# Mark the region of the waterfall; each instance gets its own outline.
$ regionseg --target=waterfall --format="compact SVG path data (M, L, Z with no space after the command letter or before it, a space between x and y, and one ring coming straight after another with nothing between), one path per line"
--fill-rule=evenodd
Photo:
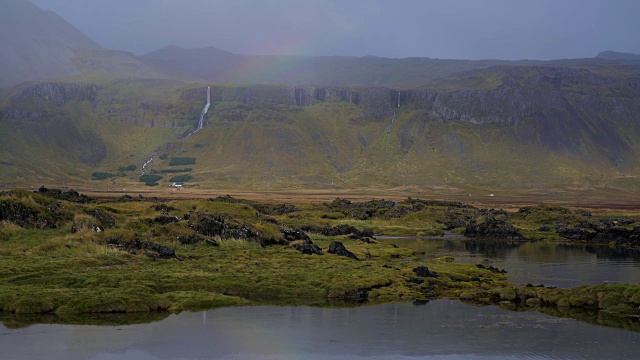
M398 102L397 107L400 108L400 99L401 93L402 92L398 91Z
M188 137L196 133L202 129L204 124L204 116L207 114L210 107L211 102L210 101L210 87L207 87L207 102L204 108L201 113L197 128L186 137Z
M146 168L149 163L154 160L154 159L157 155L157 153L156 153L143 164L141 170L141 174L144 175L146 174Z

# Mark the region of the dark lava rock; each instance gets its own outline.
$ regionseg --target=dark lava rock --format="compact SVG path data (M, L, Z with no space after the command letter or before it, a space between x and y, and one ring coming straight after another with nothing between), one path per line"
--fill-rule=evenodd
M346 235L357 232L358 230L354 227L349 225L341 224L343 225L338 225L334 227L329 227L323 228L322 232L322 235L329 236L335 236Z
M426 305L431 300L425 299L418 299L413 301L413 305L418 306Z
M60 200L83 204L87 204L95 201L95 199L85 195L79 193L73 190L63 191L59 189L49 189L42 186L36 192L42 195Z
M280 231L284 236L284 237L287 241L304 240L310 240L310 239L307 234L300 230L293 228L295 229L289 229L281 228Z
M419 277L438 277L438 273L430 271L426 266L419 266L415 268L414 267L413 272Z
M116 239L112 239L106 244L113 245L117 248L123 250L130 250L134 249L141 250L148 250L153 251L156 253L145 252L145 256L146 255L153 258L168 259L174 258L176 257L174 249L172 248L155 243L146 241L139 239L135 239L131 241L119 241Z
M603 228L599 229L595 235L589 240L590 243L601 244L609 243L614 242L618 245L625 245L640 246L640 227L638 226L632 229L628 229L620 227L611 227Z
M47 210L51 215L55 217L59 217L63 215L61 210L62 206L62 202L54 201L49 203L46 206Z
M330 226L320 227L315 227L307 225L303 226L302 230L309 232L325 235L323 236L337 236L353 234L357 233L360 234L361 232L356 228L350 225L343 224L332 227Z
M312 241L310 240L305 240L301 243L300 243L292 245L292 247L304 254L311 255L315 254L318 255L323 255L322 251L318 246L314 245Z
M116 224L115 219L113 216L105 211L102 211L98 209L95 209L95 210L87 212L86 214L92 216L101 223L101 225L105 228L114 228Z
M451 230L456 228L465 227L467 224L467 220L460 216L450 216L444 223L445 227L444 230Z
M481 269L485 269L490 270L490 271L495 273L506 274L507 272L506 270L497 268L492 266L489 266L487 267L482 264L476 264L476 268L477 267Z
M409 280L409 282L414 283L419 285L424 283L424 279L419 277L411 277Z
M361 202L353 203L348 200L338 198L329 204L325 204L323 205L333 212L339 212L346 216L348 216L360 220L365 220L377 215L382 216L386 216L390 211L396 207L396 203L391 201L379 200L373 200L365 202ZM399 215L397 210L394 214L390 214L394 216ZM400 216L406 212L405 208Z
M596 234L595 232L587 230L580 228L569 226L561 227L556 229L557 234L564 238L572 240L589 240L593 238Z
M0 201L0 221L7 221L15 224L21 227L30 228L50 229L57 228L54 219L50 214L42 213L37 209L23 203L17 200L10 199Z
M173 207L169 206L165 204L159 204L151 207L158 211L166 213L167 213L171 211L176 211L177 209Z
M552 230L550 226L546 225L542 225L541 227L540 225L539 231L543 231L547 232Z
M347 250L341 242L339 242L333 241L329 246L328 253L348 257L353 259L358 260L358 259L354 254Z
M164 213L159 216L153 219L152 223L163 225L167 225L173 223L178 222L181 220L178 216L167 213Z
M512 239L517 238L524 238L513 225L508 222L508 213L503 210L485 210L483 209L476 214L476 218L470 220L466 225L465 236L470 237L499 238L508 238Z
M356 229L350 236L349 234L349 238L357 240L360 240L367 243L376 243L372 241L372 239L376 239L372 230L367 229L360 231Z
M188 245L192 245L196 244L205 240L204 238L196 234L192 234L188 235L177 235L177 240L182 244Z
M288 245L288 241L283 238L268 238L262 237L258 231L254 230L251 226L239 224L222 216L205 214L207 215L197 215L196 223L192 225L195 231L203 235L210 237L218 236L223 239L242 239L257 242L262 246L281 245Z
M280 204L275 205L261 204L253 204L253 207L260 212L264 214L271 215L282 215L300 211L300 209L294 205Z

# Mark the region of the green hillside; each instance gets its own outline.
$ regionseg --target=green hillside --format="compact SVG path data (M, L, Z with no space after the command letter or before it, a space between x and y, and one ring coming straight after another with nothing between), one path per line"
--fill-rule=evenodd
M158 79L111 80L107 79L35 83L18 86L2 98L0 125L0 184L11 186L30 186L66 184L98 188L145 187L145 183L167 188L175 181L202 188L299 189L397 188L425 190L508 192L535 189L598 189L611 188L639 192L640 149L639 70L634 64L605 66L562 66L496 67L455 74L434 83L438 87L409 90L375 87L211 86L212 107L205 118L205 128L191 136L206 101L206 85ZM153 157L146 167L147 174L157 174L160 179L140 181L142 165ZM100 180L92 180L94 171L113 175ZM193 160L171 164L177 158ZM137 170L122 170L133 164Z

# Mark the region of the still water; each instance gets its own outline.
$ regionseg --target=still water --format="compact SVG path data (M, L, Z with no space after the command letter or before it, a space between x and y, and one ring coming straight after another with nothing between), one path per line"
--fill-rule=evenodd
M16 330L0 327L0 359L91 359L102 360L125 359L225 359L229 360L252 359L401 359L405 360L420 359L640 359L640 333L596 326L574 320L558 318L536 313L515 313L492 307L476 307L449 300L436 300L420 306L405 303L351 308L275 307L270 306L226 308L204 312L173 315L160 322L117 327L38 325Z
M281 307L267 306L226 308L196 313L185 312L154 323L121 326L36 325L24 328L9 328L0 324L0 359L93 359L100 360L123 359L286 359L404 359L640 359L640 333L593 325L575 320L559 318L537 313L517 313L494 307L477 307L450 300L437 300L418 306L406 303L348 308ZM640 252L581 246L540 243L479 242L454 238L438 239L383 239L425 253L420 261L432 261L436 258L448 255L463 263L481 263L507 269L509 278L514 282L564 286L610 282L640 283Z
M591 284L616 283L640 283L640 250L568 244L559 244L543 242L520 242L477 240L471 240L460 237L438 237L429 239L413 238L386 238L381 240L403 247L411 248L418 252L425 252L420 260L431 261L446 256L453 256L458 263L482 264L507 270L508 279L518 284L531 283L535 285L542 284L549 286L568 287Z

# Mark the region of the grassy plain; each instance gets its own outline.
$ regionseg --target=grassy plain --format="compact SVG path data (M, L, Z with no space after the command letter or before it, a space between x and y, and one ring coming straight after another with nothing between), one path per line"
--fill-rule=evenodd
M326 194L316 194L318 201L301 201L311 194L287 194L299 200L282 205L283 194L257 194L252 201L229 197L189 198L170 194L163 199L140 196L123 197L106 201L80 197L69 198L64 192L14 190L0 194L0 263L0 305L3 321L18 326L21 322L118 323L125 321L119 314L159 313L253 304L298 304L334 306L401 301L421 301L440 297L457 298L484 304L499 303L521 309L538 310L592 321L598 312L620 319L617 326L638 330L636 306L640 305L640 285L593 285L574 289L512 288L504 274L442 258L426 264L416 260L412 250L375 240L365 233L355 236L360 231L371 231L375 234L412 235L442 234L458 215L472 214L480 209L470 205L447 201L405 199L399 202L378 200L358 203L336 199L322 204L318 203ZM537 224L547 222L557 211L539 204L534 210L541 220L513 222L533 235ZM285 232L306 229L310 241L322 251L323 255L302 254L297 247L306 240L287 237ZM328 253L331 242L340 241L358 260ZM327 234L324 229L335 229L352 225L343 235ZM158 316L134 315L132 322L152 320ZM464 227L459 226L451 231L464 233ZM46 315L41 321L34 314Z

